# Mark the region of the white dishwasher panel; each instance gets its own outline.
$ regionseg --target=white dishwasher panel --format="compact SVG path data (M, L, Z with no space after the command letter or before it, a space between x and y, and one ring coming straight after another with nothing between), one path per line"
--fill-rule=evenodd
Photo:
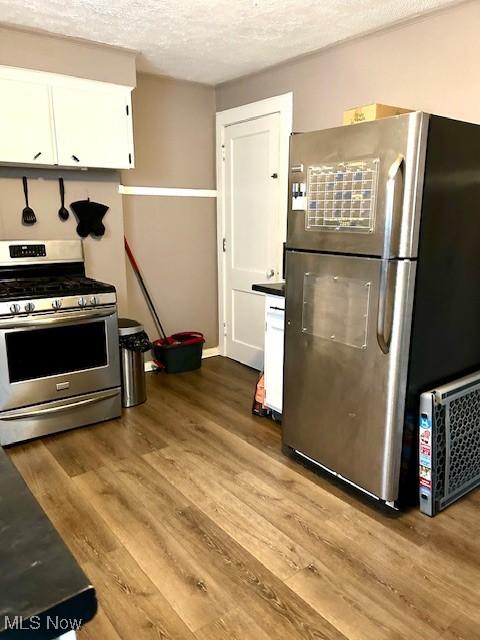
M283 380L283 365L284 349L285 299L280 296L271 296L267 295L266 299L265 316L266 320L265 327L265 361L264 370L265 392L265 404L270 408L278 413L282 413Z

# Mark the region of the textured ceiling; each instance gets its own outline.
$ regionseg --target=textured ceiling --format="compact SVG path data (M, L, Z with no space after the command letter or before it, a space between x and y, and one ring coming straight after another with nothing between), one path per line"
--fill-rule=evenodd
M138 69L210 84L217 84L258 70L402 20L458 2L452 0L87 0L0 0L0 22L131 48L139 51Z

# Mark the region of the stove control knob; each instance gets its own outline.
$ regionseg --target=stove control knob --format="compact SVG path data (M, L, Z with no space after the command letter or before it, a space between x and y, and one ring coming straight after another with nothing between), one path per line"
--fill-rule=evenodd
M25 304L25 311L28 313L30 313L34 311L35 307L34 303L30 302L29 302Z
M12 314L16 314L20 312L20 305L16 303L15 303L10 306L10 310Z
M98 298L96 296L92 296L90 299L90 304L94 306L98 304Z
M88 303L87 299L84 297L80 297L78 300L78 305L81 307L85 307Z
M52 308L56 310L60 309L62 306L62 301L58 299L56 299L52 301Z

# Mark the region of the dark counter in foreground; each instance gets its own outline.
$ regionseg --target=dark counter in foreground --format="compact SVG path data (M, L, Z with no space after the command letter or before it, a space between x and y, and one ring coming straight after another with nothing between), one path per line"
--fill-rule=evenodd
M252 290L264 293L268 295L275 295L285 297L285 282L280 283L252 284Z
M95 591L69 550L29 490L19 473L9 459L4 450L0 448L0 638L50 640L93 618L98 608Z

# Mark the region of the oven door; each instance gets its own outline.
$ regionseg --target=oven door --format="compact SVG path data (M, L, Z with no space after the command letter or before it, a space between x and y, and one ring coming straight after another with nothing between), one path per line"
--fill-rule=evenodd
M0 411L36 404L120 386L119 346L118 341L118 322L116 306L80 311L53 312L31 316L20 316L0 319Z

